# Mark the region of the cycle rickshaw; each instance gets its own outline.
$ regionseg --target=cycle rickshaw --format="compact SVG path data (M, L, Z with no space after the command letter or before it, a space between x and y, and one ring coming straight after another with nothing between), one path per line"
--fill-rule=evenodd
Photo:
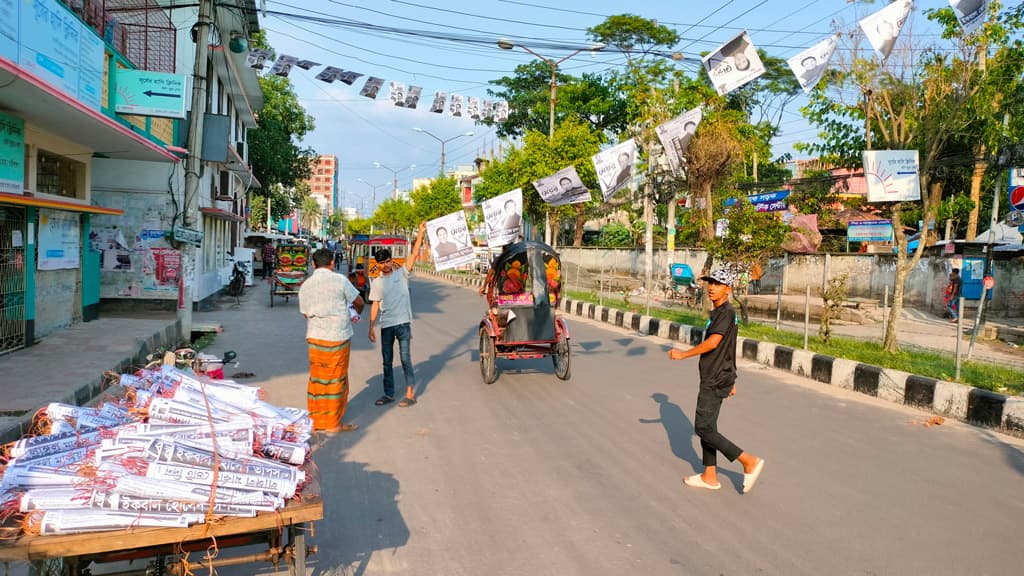
M283 296L287 303L291 295L297 295L302 284L308 276L309 254L309 247L304 244L279 244L276 250L277 267L270 285L270 306L274 307L274 296Z
M513 360L551 356L556 377L567 381L571 374L569 330L565 320L556 314L561 288L561 265L558 256L550 246L537 242L526 241L509 245L495 259L483 290L487 300L488 310L479 327L480 364L483 381L489 385L497 379L497 358Z

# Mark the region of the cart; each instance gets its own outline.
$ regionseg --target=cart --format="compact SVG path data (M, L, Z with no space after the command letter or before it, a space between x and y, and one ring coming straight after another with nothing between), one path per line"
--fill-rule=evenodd
M303 244L282 244L277 247L276 253L277 267L270 284L270 306L274 307L274 296L283 296L287 303L291 295L297 295L302 284L308 276L309 252L308 246Z
M701 293L698 287L696 278L690 266L686 264L681 264L675 263L670 265L670 269L671 283L665 288L665 301L673 303L681 303L691 308L697 307L701 300Z
M493 261L483 291L487 299L488 310L479 327L479 346L481 373L485 383L492 384L497 378L497 358L513 360L551 356L556 377L567 381L571 374L569 330L565 320L556 314L561 285L561 265L558 256L551 247L543 243L526 241L508 245Z
M103 572L109 576L183 576L187 574L213 573L210 568L265 562L276 565L287 564L289 576L306 576L306 556L317 553L317 547L306 543L306 533L313 534L312 523L323 518L323 504L318 479L308 463L304 468L312 481L302 489L301 500L293 500L283 509L273 512L262 513L253 518L230 517L186 528L144 528L68 535L24 536L15 540L0 539L0 562L28 562L31 576L88 576L97 565L136 560L149 560L144 566L135 562L118 572ZM266 550L239 556L230 556L224 552L209 560L206 551L215 544L219 552L242 546L265 545Z

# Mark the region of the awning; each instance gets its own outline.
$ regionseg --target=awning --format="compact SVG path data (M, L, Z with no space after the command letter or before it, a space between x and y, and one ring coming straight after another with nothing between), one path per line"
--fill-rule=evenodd
M205 215L210 217L233 221L237 222L241 222L245 220L243 217L226 210L209 207L200 208L200 212Z
M124 211L122 210L72 202L54 200L4 193L0 193L0 204L15 205L48 208L74 212L109 215L114 215L118 216L123 215Z
M166 162L179 162L178 158L163 147L115 120L73 98L7 59L0 56L0 108L42 129L91 149L95 152L109 158Z
M262 188L261 183L256 179L250 166L246 164L244 160L234 147L228 146L228 161L226 165L228 169L239 177L243 183L247 184L251 188Z

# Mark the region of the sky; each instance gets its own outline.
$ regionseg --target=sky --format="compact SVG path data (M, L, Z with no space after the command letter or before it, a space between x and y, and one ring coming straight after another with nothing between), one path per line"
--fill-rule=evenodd
M355 84L325 83L314 78L323 66L308 70L294 69L290 78L302 105L315 119L316 129L301 142L321 154L336 155L340 161L341 205L366 211L375 197L377 204L390 197L396 170L399 189L410 189L413 178L433 177L440 173L441 142L412 128L420 128L443 140L455 138L445 145L447 167L469 164L477 157L498 153L499 143L493 129L469 119L429 113L435 90L487 98L488 81L512 74L516 66L535 58L520 48L501 50L497 45L498 38L507 38L554 60L592 44L585 30L604 21L607 16L627 11L675 29L683 40L674 48L685 56L679 65L693 73L700 65L700 53L712 51L745 29L756 45L770 55L788 59L838 30L853 30L857 19L886 5L882 1L868 7L843 0L723 0L705 3L634 0L628 2L601 0L478 0L471 2L444 0L266 0L267 13L259 22L275 52L365 74ZM791 151L794 142L814 138L816 131L799 115L800 98L783 111L780 135L773 144L775 155ZM604 72L625 66L621 54L585 51L564 62L558 70L567 73ZM412 110L394 106L387 97L389 80L424 87L419 108ZM907 29L929 30L922 9L949 6L945 0L918 0ZM376 101L360 96L358 92L369 75L386 80Z

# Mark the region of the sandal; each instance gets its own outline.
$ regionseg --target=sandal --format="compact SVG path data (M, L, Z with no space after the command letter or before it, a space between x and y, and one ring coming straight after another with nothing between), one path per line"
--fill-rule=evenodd
M388 404L395 401L395 397L391 396L384 395L375 401L375 405L380 406Z
M408 407L413 405L417 403L417 399L409 397L404 397L399 403L399 407Z
M721 484L710 484L704 481L703 477L699 474L695 474L695 475L684 477L683 482L687 486L695 488L701 488L711 490L718 490L721 488Z

